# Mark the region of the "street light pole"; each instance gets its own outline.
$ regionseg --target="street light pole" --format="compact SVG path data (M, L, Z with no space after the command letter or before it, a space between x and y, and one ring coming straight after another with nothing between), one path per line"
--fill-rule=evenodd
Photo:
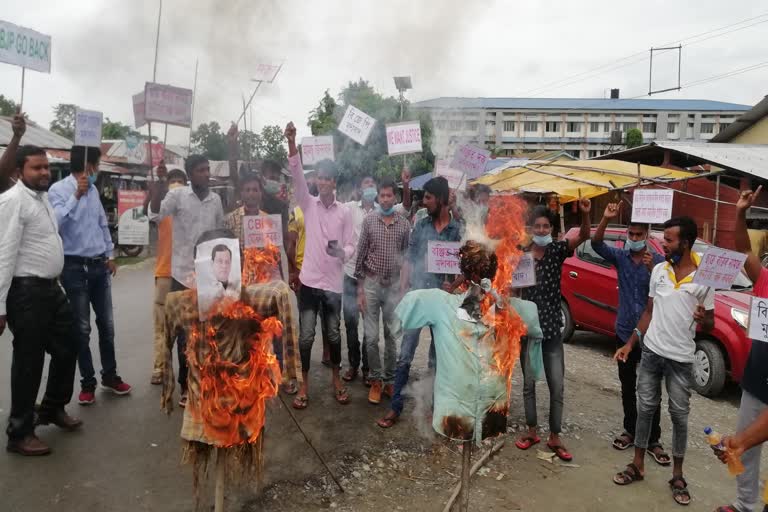
M402 122L404 117L404 113L405 91L411 89L412 89L412 82L410 76L400 76L398 77L394 77L394 81L397 89L399 93L400 111L400 121ZM407 167L406 166L406 155L403 155L403 168Z

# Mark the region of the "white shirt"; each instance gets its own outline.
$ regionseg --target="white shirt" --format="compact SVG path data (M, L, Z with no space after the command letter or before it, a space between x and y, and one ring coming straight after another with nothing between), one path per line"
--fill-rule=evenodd
M13 277L36 277L51 279L58 277L63 269L64 257L62 241L59 235L54 211L45 192L37 192L27 188L20 179L16 185L0 196L0 219L2 219L2 230L0 230L0 315L6 315L6 301Z
M714 310L714 290L692 283L695 271L677 283L671 263L663 262L654 267L651 277L649 295L653 300L653 313L649 328L643 339L645 347L662 357L682 363L690 363L694 362L695 343L694 339L696 324L692 325L693 315L698 304L702 303L706 311ZM692 253L693 260L698 266L700 258L697 253Z
M373 207L367 211L363 206L362 201L355 201L353 200L342 204L350 211L353 223L353 238L355 250L353 255L344 265L344 273L349 277L354 278L357 253L357 248L362 228L363 221L367 215L376 209L377 203L373 203ZM406 217L406 211L401 202L394 206L395 212Z

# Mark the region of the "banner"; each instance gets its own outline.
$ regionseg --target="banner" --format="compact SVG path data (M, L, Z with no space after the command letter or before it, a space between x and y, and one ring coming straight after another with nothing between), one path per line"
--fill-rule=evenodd
M147 216L143 212L143 205L146 198L146 191L140 190L118 190L118 243L121 245L149 245L149 221Z
M279 214L271 215L245 216L242 221L243 231L245 244L245 248L260 248L268 245L283 246L283 241L282 220Z
M193 90L147 82L145 86L145 104L144 119L149 122L160 122L185 127L190 127L192 119Z
M437 160L435 167L435 176L443 176L448 181L449 189L462 191L466 190L467 182L467 178L465 174L460 171L451 168L446 160Z
M756 297L752 297L749 316L747 337L757 341L768 342L768 299Z
M395 123L386 125L386 132L389 155L397 155L422 152L422 141L419 121L408 121L410 122Z
M428 241L427 260L427 272L439 274L460 274L461 272L459 267L461 242L445 242L432 240Z
M369 116L362 111L350 105L347 109L338 127L339 131L361 145L365 144L376 121L373 117Z
M466 144L458 147L455 152L454 157L450 164L451 168L467 174L468 179L473 179L478 177L484 173L486 163L490 156L490 151L471 145Z
M321 160L328 159L335 162L333 136L318 136L316 137L303 137L301 141L302 165L313 165Z
M41 72L50 73L51 69L51 37L27 28L22 27L0 20L0 61Z
M281 65L269 64L258 64L256 67L253 78L254 81L261 81L271 83L275 80L276 76L281 69Z
M135 121L135 128L139 128L147 124L145 116L145 92L143 91L139 93L132 96L134 117Z
M700 285L718 290L730 290L735 280L740 273L746 259L746 254L719 248L714 246L707 249L702 258L699 266L694 275L693 283Z
M514 288L521 288L535 286L536 282L535 266L534 261L533 254L529 252L525 252L521 256L513 273L512 286Z
M673 205L674 191L665 189L635 189L632 200L632 222L655 224L662 224L671 218Z
M101 112L76 109L75 124L74 145L94 147L100 147L101 143L102 125L103 116Z

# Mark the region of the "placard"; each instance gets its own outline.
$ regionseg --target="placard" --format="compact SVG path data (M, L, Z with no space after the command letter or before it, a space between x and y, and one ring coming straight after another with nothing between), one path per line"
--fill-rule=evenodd
M103 116L102 112L77 109L75 117L75 123L74 144L79 146L100 147L101 143L102 125Z
M422 151L422 141L419 121L412 121L408 122L386 124L386 132L389 155L397 155L415 153Z
M268 245L283 246L283 241L282 220L279 214L271 215L245 216L242 221L244 237L245 248L261 248Z
M529 252L526 252L521 255L517 265L513 272L512 287L515 288L522 288L534 286L536 285L536 278L533 254Z
M132 96L133 108L135 123L135 128L139 128L147 124L145 116L145 92L143 91L139 93Z
M145 86L145 106L144 117L146 121L165 123L185 127L190 127L192 119L193 90L147 82Z
M702 257L699 266L694 275L693 283L700 285L718 290L729 290L740 273L746 259L746 254L719 248L714 246L708 248Z
M118 243L122 245L149 245L149 219L143 212L143 207L146 196L146 191L140 190L118 190Z
M262 63L257 65L253 75L253 81L261 81L271 83L275 80L276 76L281 69L281 65L271 64Z
M469 179L473 179L478 177L484 172L486 163L490 156L490 151L474 146L467 144L457 146L453 159L450 164L450 168L466 173Z
M303 165L313 165L321 160L328 159L335 162L333 136L318 136L316 137L306 137L302 138L301 145L302 161Z
M435 167L435 176L443 176L448 181L449 189L462 191L466 190L467 180L465 173L451 168L446 160L437 160Z
M660 224L665 222L672 217L674 190L662 189L635 189L632 200L632 222L655 224Z
M339 131L361 145L365 144L376 121L377 120L351 105L347 109L338 127Z
M41 72L50 73L51 67L51 37L30 29L18 26L8 22L0 21L0 61Z
M220 238L201 243L196 246L195 273L195 283L197 294L199 317L201 321L207 320L211 307L222 301L240 301L242 280L241 269L239 239Z
M747 337L751 339L764 342L768 342L768 299L759 297L752 297L749 316Z
M460 254L461 242L453 242L435 241L428 241L427 256L427 272L439 274L461 274L459 263L460 259Z

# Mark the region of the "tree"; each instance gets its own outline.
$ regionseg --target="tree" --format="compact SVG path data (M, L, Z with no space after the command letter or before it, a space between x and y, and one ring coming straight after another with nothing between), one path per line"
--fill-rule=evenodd
M319 135L332 132L336 128L338 120L334 117L337 106L336 102L327 89L320 101L319 106L311 111L309 118L308 125L311 129L312 135Z
M200 124L197 129L192 132L191 138L191 142L194 147L194 151L201 153L211 160L227 160L227 148L225 136L217 122L213 121L206 124Z
M54 107L54 119L50 125L50 130L70 140L74 140L74 134L76 111L78 107L73 104L59 104Z
M102 138L107 140L116 139L125 139L127 136L132 135L140 138L143 136L131 127L120 122L112 122L108 116L102 126Z
M274 125L270 126L264 126L257 140L256 154L258 158L263 159L275 160L284 166L287 162L288 154L284 142L284 138L283 129L279 126Z
M643 139L641 130L637 128L632 128L626 132L626 147L631 148L643 145Z
M17 110L18 106L13 100L4 96L0 94L0 115L5 116L11 116L15 115Z

